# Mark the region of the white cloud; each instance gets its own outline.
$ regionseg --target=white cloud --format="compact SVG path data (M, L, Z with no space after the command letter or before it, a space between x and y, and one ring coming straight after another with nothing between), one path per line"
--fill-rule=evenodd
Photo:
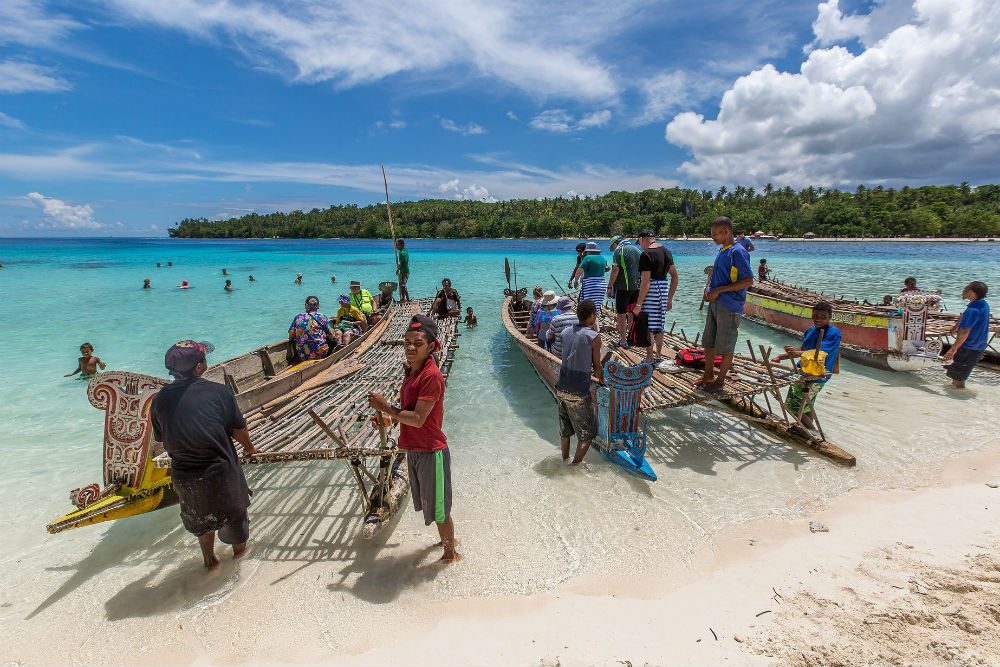
M456 123L453 120L441 117L440 122L443 129L462 134L463 136L478 135L484 134L486 131L483 127L475 123L471 122L464 126Z
M67 81L55 75L52 69L35 64L21 61L8 60L0 63L0 93L49 92L57 92L69 90L71 86Z
M72 205L58 199L46 197L37 192L31 192L26 196L40 208L50 222L47 226L69 229L97 229L104 226L93 219L94 210L89 204L77 205Z
M20 120L14 117L8 115L0 111L0 126L1 126L13 129L24 129L25 127L24 123Z
M518 116L512 111L508 111L507 110L506 115L510 120L517 121L519 120Z
M607 125L612 116L612 111L606 110L597 111L584 115L577 124L577 128L582 129L586 129L594 127L603 127Z
M377 0L365 3L318 0L276 3L257 0L174 0L165 3L142 0L105 0L127 22L143 22L190 33L199 38L227 42L267 68L285 72L288 79L305 83L330 81L344 88L374 82L399 74L432 74L453 79L456 70L493 78L534 95L600 100L613 98L620 92L609 67L592 56L593 50L618 24L630 22L636 0L622 2L610 8L594 0L584 7L542 7L528 0L494 3L483 0L412 0L406 3Z
M839 0L829 0L818 5L818 15L812 26L816 38L813 45L826 46L856 39L866 46L872 46L895 29L912 21L914 17L914 0L878 0L869 14L861 14L845 15L839 6ZM811 50L812 44L805 51Z
M134 137L123 135L118 135L116 139L130 146L145 149L151 149L155 151L161 151L169 155L177 155L190 157L198 161L202 159L200 152L192 148L185 146L180 147L166 143L156 142L148 142ZM186 141L181 143L191 143Z
M460 179L456 178L439 185L438 190L440 193L445 194L451 192L458 192L460 183Z
M544 110L534 117L530 122L531 127L538 130L563 134L607 125L612 116L612 112L606 109L592 112L584 115L578 120L566 109L554 109Z
M967 0L958 4L945 0L916 0L912 6L913 20L895 28L856 55L839 45L812 51L797 73L782 73L769 64L739 79L723 96L716 120L689 111L677 115L666 128L666 140L689 149L694 157L682 165L681 171L699 182L760 184L768 181L792 185L841 185L894 180L939 182L995 178L1000 142L1000 57L995 39L1000 32L1000 12L993 0ZM839 11L835 2L820 6L826 14L817 29L817 39L851 38L871 29L872 22L852 21L846 24L830 12ZM880 4L879 26L884 29L903 14L897 5Z
M19 44L29 46L51 46L66 38L72 31L84 28L83 24L64 16L50 14L45 11L42 3L31 0L3 0L0 4L0 44Z
M376 130L382 131L394 129L403 129L408 126L405 121L396 119L388 121L379 120L373 123L373 128Z
M106 144L84 144L46 153L0 152L0 176L33 184L75 181L108 182L120 186L135 183L172 183L223 182L244 185L252 183L288 183L340 188L377 195L383 191L378 164L343 164L319 162L264 162L247 159L215 160L208 157L200 161L150 148L133 147L113 142ZM585 163L553 169L504 160L492 155L472 155L472 159L481 166L470 169L455 169L419 164L386 164L392 196L418 198L453 193L475 195L477 190L471 186L460 187L463 182L487 189L489 197L501 199L559 196L571 189L587 195L603 194L611 190L638 190L676 186L677 182L654 173ZM442 191L441 186L457 180L453 187ZM314 202L296 202L300 206L311 206Z

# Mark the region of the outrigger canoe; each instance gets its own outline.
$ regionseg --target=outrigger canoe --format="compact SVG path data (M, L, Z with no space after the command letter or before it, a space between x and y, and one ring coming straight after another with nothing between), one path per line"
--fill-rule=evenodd
M819 300L827 301L833 308L832 321L842 334L842 353L845 358L870 366L901 371L911 371L941 365L940 354L948 350L953 340L950 331L959 318L958 314L937 311L940 298L937 294L921 292L898 295L891 305L874 305L832 296L777 281L768 280L756 283L747 290L744 318L778 331L799 337L812 326L811 308ZM997 347L1000 319L993 317L990 323L991 339L981 364L995 369L1000 368L1000 351Z
M401 382L402 352L401 342L410 314L428 310L430 299L391 305L382 321L326 359L304 364L289 364L287 341L268 345L211 367L203 377L233 386L259 454L251 458L241 454L241 463L255 465L310 460L347 460L364 495L366 504L365 533L367 537L389 520L408 487L403 459L390 432L380 433L361 426L369 412L363 399L369 387L393 396ZM153 436L148 413L154 395L168 380L138 373L113 371L96 375L88 385L88 398L93 406L105 412L103 450L104 486L95 483L71 491L70 499L77 508L49 524L46 529L51 533L141 514L177 503L171 484L168 457ZM443 372L449 370L457 336L454 321L441 324ZM294 425L295 439L285 438L286 425Z

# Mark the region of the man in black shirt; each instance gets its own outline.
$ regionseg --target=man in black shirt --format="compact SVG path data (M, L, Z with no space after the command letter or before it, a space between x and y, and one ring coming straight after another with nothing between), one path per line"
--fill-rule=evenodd
M678 276L671 252L656 240L655 233L651 230L643 230L637 240L642 250L638 266L641 277L637 305L632 311L637 318L645 312L649 334L654 344L647 347L646 360L660 365L662 370L669 366L662 357L663 333L665 329L666 313L672 309L672 301L678 285ZM667 275L670 279L668 286Z
M214 551L216 530L221 541L232 545L235 559L243 554L249 534L248 508L251 494L241 467L233 439L242 444L244 453L251 456L256 453L234 394L229 387L200 378L207 368L206 355L209 345L186 339L173 345L165 354L165 365L175 380L161 389L154 397L151 408L151 421L155 439L162 441L171 459L171 481L180 501L182 522L188 531L198 536L206 568L213 569L219 564Z

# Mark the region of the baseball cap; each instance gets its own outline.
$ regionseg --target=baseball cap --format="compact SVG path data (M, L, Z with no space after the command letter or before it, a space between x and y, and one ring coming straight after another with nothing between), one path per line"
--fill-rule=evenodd
M616 243L620 243L623 239L624 238L620 235L614 235L610 240L610 245L614 246Z
M406 333L417 331L429 334L438 348L440 344L437 340L438 330L437 325L432 318L418 314L412 317Z
M206 355L214 351L214 346L208 342L200 342L188 339L179 341L169 348L165 355L165 366L170 374L178 378L188 376L199 363L206 360Z
M576 245L576 252L582 252L586 249L586 245L588 245L584 242L581 242Z

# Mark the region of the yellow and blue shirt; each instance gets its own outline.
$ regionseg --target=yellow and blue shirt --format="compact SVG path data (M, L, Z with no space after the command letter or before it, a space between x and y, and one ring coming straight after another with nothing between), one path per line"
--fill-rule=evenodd
M749 254L743 246L737 243L721 248L715 260L711 277L710 286L711 291L720 286L729 285L753 277L750 261ZM746 289L736 291L731 291L720 294L717 300L718 304L735 313L742 313L746 296Z

